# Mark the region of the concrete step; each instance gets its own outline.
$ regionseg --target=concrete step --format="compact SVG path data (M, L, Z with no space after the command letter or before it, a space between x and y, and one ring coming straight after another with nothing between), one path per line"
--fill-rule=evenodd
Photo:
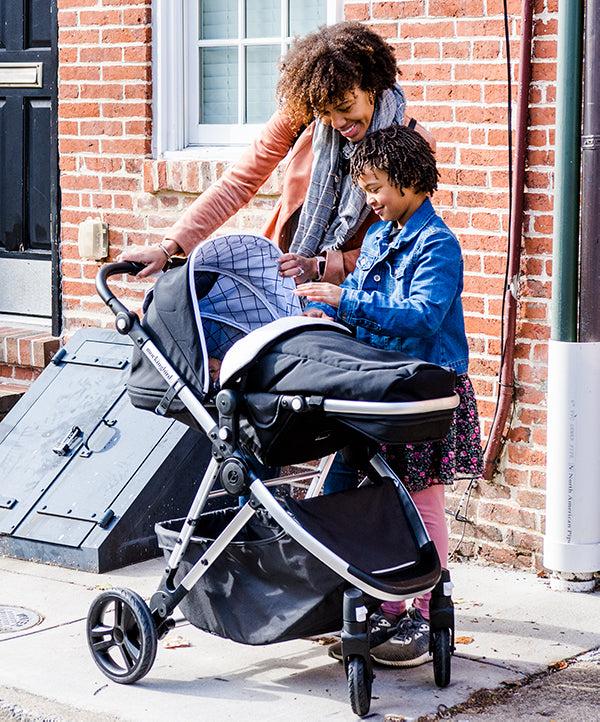
M0 367L16 367L28 369L43 370L61 345L61 339L50 335L42 329L30 327L12 327L0 326Z
M13 326L0 326L0 421L17 402L43 370L62 345L62 339L52 336L45 330L37 327Z

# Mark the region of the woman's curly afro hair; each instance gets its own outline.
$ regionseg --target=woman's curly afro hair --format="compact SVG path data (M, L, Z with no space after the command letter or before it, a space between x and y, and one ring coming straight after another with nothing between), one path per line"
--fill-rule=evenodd
M299 122L308 123L330 103L343 99L346 93L358 87L378 97L383 91L394 86L397 72L397 65L391 46L376 33L359 22L348 21L329 26L322 26L316 31L295 40L286 54L280 61L280 75L277 87L277 98L287 113Z

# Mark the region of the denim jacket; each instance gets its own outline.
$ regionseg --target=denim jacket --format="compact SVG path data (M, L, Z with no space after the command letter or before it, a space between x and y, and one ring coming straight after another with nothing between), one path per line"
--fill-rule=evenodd
M372 226L365 237L355 270L341 285L342 293L338 309L325 304L310 303L308 307L321 308L326 314L355 329L356 337L375 347L398 350L420 359L453 368L458 374L467 373L469 349L465 331L461 294L463 286L463 264L460 246L455 236L437 214L428 197L397 234L391 222L379 222Z

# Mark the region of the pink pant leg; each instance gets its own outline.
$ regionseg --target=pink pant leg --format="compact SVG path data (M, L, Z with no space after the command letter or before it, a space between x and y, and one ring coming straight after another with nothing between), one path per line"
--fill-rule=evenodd
M445 513L445 488L443 484L437 484L420 491L410 494L422 518L428 533L436 548L442 567L446 567L448 562L449 541ZM425 619L429 619L429 601L431 594L427 593L413 601L413 605L419 610ZM392 614L402 614L406 607L405 602L384 602L381 606L383 611Z

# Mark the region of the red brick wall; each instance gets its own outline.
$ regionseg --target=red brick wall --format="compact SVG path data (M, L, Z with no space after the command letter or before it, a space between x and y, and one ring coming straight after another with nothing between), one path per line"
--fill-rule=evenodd
M100 218L109 224L112 258L126 242L143 242L148 224L139 198L142 191L142 169L144 160L151 153L152 112L150 0L58 0L59 48L59 132L60 180L62 193L61 240L64 321L67 332L74 327L105 324L109 319L94 289L94 279L99 264L80 259L77 242L79 224L89 217Z
M507 72L502 2L454 0L359 2L346 0L346 17L369 23L393 44L402 69L402 84L408 96L409 110L435 135L442 183L433 200L461 241L466 263L464 303L472 355L471 374L478 396L484 439L489 431L496 401L500 329L508 224ZM77 226L90 215L109 223L111 259L128 243L155 242L202 190L223 171L221 160L171 162L151 160L152 111L150 0L58 0L60 56L60 146L64 315L67 332L81 325L109 325L112 319L95 296L92 282L99 264L78 258ZM452 523L452 547L460 553L527 567L540 567L544 515L546 342L548 338L552 220L551 165L553 161L557 0L540 0L536 5L528 140L527 169L515 370L517 400L508 444L493 483L480 481L460 510L475 524ZM226 227L258 229L277 196L280 173ZM517 92L521 4L509 0L513 110ZM143 283L123 285L134 307L143 294ZM448 506L456 510L466 483L458 482L456 492L448 494Z

